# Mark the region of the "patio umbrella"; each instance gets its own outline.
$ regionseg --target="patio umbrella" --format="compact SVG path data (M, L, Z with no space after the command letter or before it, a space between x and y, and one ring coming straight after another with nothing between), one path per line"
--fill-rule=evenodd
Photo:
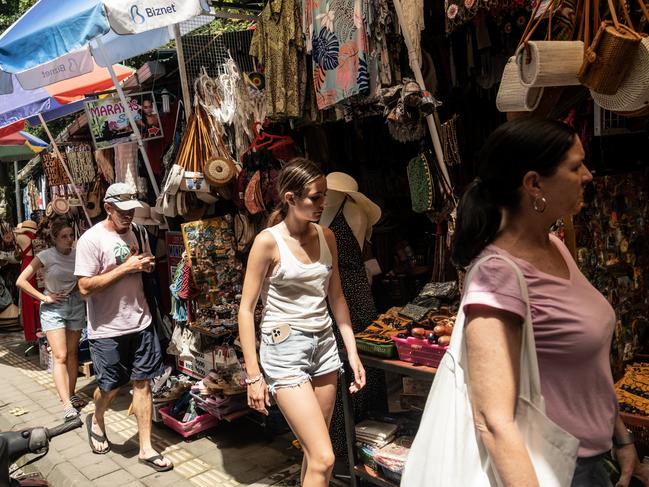
M24 89L20 83L14 81L12 94L0 95L0 128L39 114L55 111L56 115L61 116L83 109L83 101L87 95L104 91L113 87L113 80L107 69L92 63L92 70L86 74L54 83L46 86L33 89ZM133 74L135 70L119 65L114 68L118 80L124 80ZM13 80L17 79L17 75L10 75Z
M97 63L108 68L122 103L127 106L126 99L112 68L112 64L159 47L169 42L173 37L170 27L180 23L180 34L197 27L200 23L182 23L210 10L205 0L186 0L181 2L165 0L40 0L0 36L0 69L7 72L19 73L53 61L65 55L88 47ZM129 122L146 166L155 194L159 195L159 189L131 111L126 109ZM203 19L204 24L212 19Z
M25 160L30 158L47 148L48 144L39 138L21 130L1 136L0 137L0 161L6 161Z
M77 187L52 135L46 125L45 115L52 119L83 109L83 103L86 98L86 94L90 94L103 91L113 86L113 78L106 68L100 67L91 61L91 71L85 74L51 84L47 86L30 90L24 90L21 83L13 82L13 92L5 95L0 95L0 127L6 126L33 116L38 116L64 169L78 198L82 199ZM133 69L118 65L115 69L115 74L118 80L126 79L134 73ZM91 223L90 218L86 211L86 219ZM18 153L23 157L25 149ZM11 75L12 79L17 79L17 75Z

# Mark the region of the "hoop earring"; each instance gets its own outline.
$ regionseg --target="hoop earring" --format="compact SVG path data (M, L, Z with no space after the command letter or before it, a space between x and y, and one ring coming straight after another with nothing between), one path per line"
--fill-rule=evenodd
M547 205L547 201L545 197L541 196L542 197L536 197L533 202L533 208L536 212L541 213L543 213L546 209Z

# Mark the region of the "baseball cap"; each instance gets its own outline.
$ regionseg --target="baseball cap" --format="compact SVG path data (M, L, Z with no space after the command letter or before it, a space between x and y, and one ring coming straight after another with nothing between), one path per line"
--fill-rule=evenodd
M134 187L126 183L114 183L107 188L104 198L105 202L115 206L119 209L125 211L137 208L142 208L142 204L137 199L137 194Z

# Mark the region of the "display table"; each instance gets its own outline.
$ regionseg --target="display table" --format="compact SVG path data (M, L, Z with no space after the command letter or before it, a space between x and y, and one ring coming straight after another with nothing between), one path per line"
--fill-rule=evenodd
M356 443L354 418L349 391L345 385L349 383L345 371L343 370L340 383L344 389L342 398L350 475L350 486L355 487L359 486L359 480L383 487L398 487L396 483L384 478L377 472L363 464L358 462L355 445ZM372 368L381 369L389 372L420 379L432 379L436 372L436 368L413 364L395 359L384 359L367 355L361 354L360 358L365 368ZM346 359L346 354L342 354Z

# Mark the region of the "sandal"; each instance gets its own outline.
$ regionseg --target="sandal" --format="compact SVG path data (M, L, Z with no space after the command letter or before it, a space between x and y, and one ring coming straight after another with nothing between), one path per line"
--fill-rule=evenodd
M91 450L95 454L103 455L111 451L111 447L105 435L100 435L92 431L92 424L93 413L86 415L86 425L88 434L88 438ZM106 442L109 446L104 450L100 450L95 447L93 443L93 439L98 442Z
M79 417L79 413L77 409L70 404L68 407L64 408L63 417L65 422L71 421L74 420Z
M78 396L78 395L74 394L70 397L70 402L72 406L73 407L78 410L80 410L84 408L87 404L87 402L82 399Z
M174 468L173 462L168 465L158 465L155 461L164 459L163 455L158 454L147 458L138 458L138 462L142 464L146 465L152 468L158 472L163 472L168 471Z

